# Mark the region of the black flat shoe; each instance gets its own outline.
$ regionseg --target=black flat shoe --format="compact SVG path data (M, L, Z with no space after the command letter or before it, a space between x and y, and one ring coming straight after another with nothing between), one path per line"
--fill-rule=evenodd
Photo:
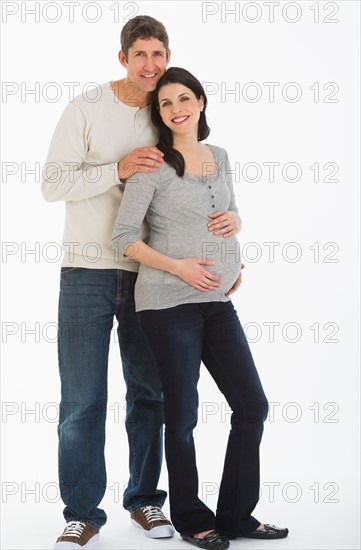
M224 550L229 548L229 542L227 538L220 535L217 531L213 531L201 539L194 537L190 535L181 534L181 537L185 540L196 546L196 547L208 550L214 549L215 550Z
M279 539L287 537L289 532L288 528L279 528L274 525L270 524L265 524L264 529L258 529L248 534L243 535L241 536L245 538L262 539Z

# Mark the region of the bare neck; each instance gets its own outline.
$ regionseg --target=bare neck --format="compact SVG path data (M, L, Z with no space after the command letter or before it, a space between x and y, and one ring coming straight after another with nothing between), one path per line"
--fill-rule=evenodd
M173 148L181 152L184 156L188 156L196 154L203 148L202 144L198 142L197 135L194 131L193 133L178 135L180 134L173 134Z
M136 83L132 82L126 78L120 80L111 82L111 87L117 99L123 103L128 106L134 107L143 108L150 104L152 97L152 93L146 92L141 91Z

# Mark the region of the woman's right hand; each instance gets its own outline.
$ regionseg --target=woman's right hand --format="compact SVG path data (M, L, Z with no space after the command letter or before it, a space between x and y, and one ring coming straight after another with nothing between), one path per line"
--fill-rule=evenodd
M179 259L175 260L175 270L172 272L191 286L203 292L207 292L211 290L217 290L220 286L219 280L223 277L213 274L202 266L210 266L216 263L212 260L204 260L200 258L186 258L184 259Z

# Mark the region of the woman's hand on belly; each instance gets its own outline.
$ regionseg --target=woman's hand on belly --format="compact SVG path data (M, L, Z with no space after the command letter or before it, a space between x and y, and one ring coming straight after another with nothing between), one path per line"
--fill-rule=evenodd
M172 272L188 284L198 290L205 292L212 290L216 290L221 286L219 282L223 277L213 274L202 266L212 266L215 262L212 260L204 260L200 258L185 258L183 259L178 259L174 260L175 268Z

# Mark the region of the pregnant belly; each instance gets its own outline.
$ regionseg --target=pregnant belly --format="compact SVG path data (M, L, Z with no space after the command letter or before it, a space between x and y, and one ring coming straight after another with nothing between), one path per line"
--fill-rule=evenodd
M222 237L215 237L206 233L203 240L199 240L196 244L193 237L189 239L187 244L183 238L182 247L178 245L176 249L167 252L169 256L176 258L187 258L196 257L205 260L212 260L215 264L211 266L204 266L206 270L222 277L220 281L221 286L218 292L226 293L233 285L239 275L241 259L240 250L240 246L235 236L226 239ZM177 286L178 288L188 284L178 277L164 272L163 283L165 284L169 283Z
M241 261L240 245L235 236L227 238L210 234L206 228L194 227L194 233L189 232L182 235L181 239L174 234L166 239L160 239L153 233L150 238L149 245L156 250L173 258L201 258L204 260L212 260L214 265L204 267L210 272L221 276L221 287L216 293L224 294L233 286L239 274ZM175 275L145 266L141 266L139 275L138 286L153 288L153 291L162 291L161 287L172 285L173 289L176 293L180 292L188 286L187 283ZM193 292L202 292L194 289L193 288Z

